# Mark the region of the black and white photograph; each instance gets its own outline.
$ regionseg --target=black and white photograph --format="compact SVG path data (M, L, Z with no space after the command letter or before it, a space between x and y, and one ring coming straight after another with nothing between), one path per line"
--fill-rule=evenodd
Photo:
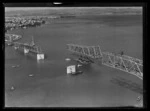
M143 6L108 6L83 6L70 6L66 7L64 6L60 7L59 5L54 7L48 6L21 6L16 6L11 3L7 6L7 2L4 6L4 49L4 107L45 107L76 107L118 107L128 107L143 108L143 103L144 99L143 94Z

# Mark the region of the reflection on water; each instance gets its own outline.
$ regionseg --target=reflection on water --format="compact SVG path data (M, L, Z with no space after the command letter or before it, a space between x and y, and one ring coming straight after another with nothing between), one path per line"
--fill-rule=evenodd
M37 60L38 65L43 64L44 64L44 60Z
M117 78L114 78L110 80L111 82L118 85L131 90L141 94L143 94L143 90L142 86L138 84L123 78L119 78L121 77Z

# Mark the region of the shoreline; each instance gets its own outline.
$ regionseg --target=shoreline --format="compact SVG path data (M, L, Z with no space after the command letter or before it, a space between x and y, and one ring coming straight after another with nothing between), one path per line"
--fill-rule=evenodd
M22 36L21 35L11 34L5 34L5 41L10 41L6 39L7 37L12 39L12 41L16 41L22 38Z

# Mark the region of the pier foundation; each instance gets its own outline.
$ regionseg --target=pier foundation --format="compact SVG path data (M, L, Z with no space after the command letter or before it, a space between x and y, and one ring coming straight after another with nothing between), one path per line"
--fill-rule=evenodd
M44 54L40 53L41 54L37 54L37 60L45 59L44 58Z
M24 48L24 53L26 53L24 54L29 53L29 49Z
M76 66L74 65L69 65L71 66L67 66L67 74L76 74Z
M15 50L19 49L19 47L14 47Z

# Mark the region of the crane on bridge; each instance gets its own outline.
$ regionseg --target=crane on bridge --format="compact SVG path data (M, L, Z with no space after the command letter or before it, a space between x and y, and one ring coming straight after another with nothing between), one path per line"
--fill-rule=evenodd
M24 51L25 54L29 53L30 52L31 52L37 55L37 60L45 59L44 58L44 54L39 46L36 45L34 41L34 40L33 36L32 39L31 43L25 43L17 42L13 42L13 45L16 50L20 50L19 49Z
M35 46L34 37L32 36L31 46Z
M36 45L34 39L32 35L32 39L31 43L27 43L15 42L14 40L17 40L21 38L21 36L20 35L10 34L5 34L5 44L6 42L9 46L13 46L15 50L19 50L19 49L24 51L25 55L26 54L30 52L34 52L33 53L37 54L37 60L44 59L44 54L39 46ZM13 39L14 35L16 37Z
M74 55L78 57L78 59L75 59L82 64L89 64L93 63L100 62L104 65L110 67L123 71L136 76L141 79L143 79L143 61L139 59L135 58L126 55L125 56L123 51L122 50L121 54L116 54L108 52L102 52L100 48L100 46L84 46L73 44L67 44L67 49L72 53L70 54Z

